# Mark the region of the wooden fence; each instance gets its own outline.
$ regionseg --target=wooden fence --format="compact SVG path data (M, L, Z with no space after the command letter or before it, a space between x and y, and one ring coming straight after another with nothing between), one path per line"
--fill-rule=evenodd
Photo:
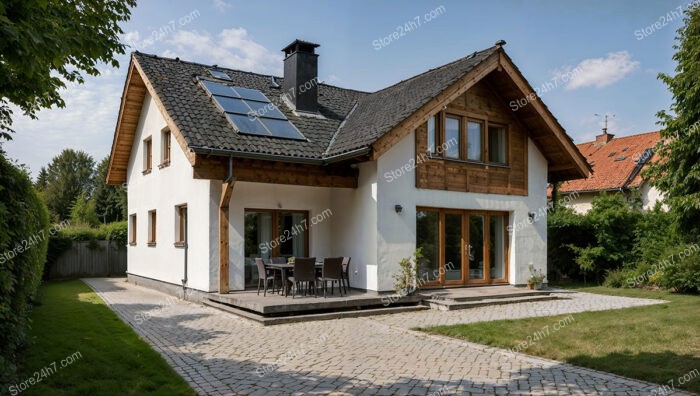
M78 242L74 241L70 249L64 252L48 270L48 279L60 279L86 277L126 276L127 262L127 251L125 246L118 247L108 241L84 242Z

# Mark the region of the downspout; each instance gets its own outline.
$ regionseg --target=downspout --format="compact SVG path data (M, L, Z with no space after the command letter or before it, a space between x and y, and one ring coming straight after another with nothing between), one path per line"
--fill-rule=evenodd
M183 300L187 300L187 293L188 271L188 243L189 239L188 234L189 212L188 210L185 220L184 239L184 278L182 279L183 289Z

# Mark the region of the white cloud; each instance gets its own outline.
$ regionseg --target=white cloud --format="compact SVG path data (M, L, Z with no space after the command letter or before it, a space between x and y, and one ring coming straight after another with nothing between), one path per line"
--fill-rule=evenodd
M229 3L223 0L213 0L213 7L220 12L225 12L226 10L227 9L232 7L233 6Z
M572 76L568 81L565 89L570 90L593 86L599 88L607 86L621 80L639 67L639 62L632 59L632 55L628 51L610 52L604 57L586 59L582 61L575 67L567 66L554 71L555 76L562 76L567 75Z
M66 104L65 108L44 109L38 112L39 120L33 120L23 115L19 109L13 106L14 133L12 140L3 144L9 156L29 166L35 177L39 169L66 148L82 150L92 155L96 162L108 155L111 146L125 75L117 69L111 69L105 66L100 68L104 73L99 77L86 76L84 84L68 83L60 93ZM119 60L122 66L128 65L128 58Z
M205 32L181 30L172 35L164 44L169 48L162 52L163 56L173 57L178 56L183 59L192 60L203 63L210 63L225 67L261 73L280 74L282 70L282 55L272 52L252 39L244 28L232 28L223 30L215 36Z
M121 35L121 42L127 45L133 46L134 45L140 41L140 35L139 31L135 30L136 31L130 31L125 33Z
M334 84L342 81L342 79L336 75L334 74L330 74L327 78L322 81L325 83L330 84Z

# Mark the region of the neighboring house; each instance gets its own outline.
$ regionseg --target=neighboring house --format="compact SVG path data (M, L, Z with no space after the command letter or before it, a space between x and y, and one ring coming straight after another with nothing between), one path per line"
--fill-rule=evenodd
M602 134L597 136L595 141L578 144L578 148L592 167L593 172L588 178L568 181L561 184L558 191L561 199L566 198L567 205L579 213L585 213L591 209L593 198L603 191L610 193L620 192L629 197L632 192L638 192L644 209L652 209L655 204L663 199L661 192L650 185L648 180L644 179L641 174L646 165L658 158L654 153L654 148L660 139L660 135L658 131L616 138L604 129Z
M107 180L111 184L127 183L130 238L128 253L128 277L135 282L162 286L183 284L203 292L241 290L257 283L256 257L352 256L350 282L355 288L377 291L393 290L392 275L399 270L399 261L421 246L425 257L418 274L430 280L424 287L527 283L529 263L546 272L546 222L536 222L510 236L509 229L546 205L546 183L585 177L590 173L588 165L560 124L538 99L513 112L507 103L534 96L534 91L502 48L504 42L370 94L317 82L317 44L297 40L284 48L284 78L136 53L132 54L113 143Z

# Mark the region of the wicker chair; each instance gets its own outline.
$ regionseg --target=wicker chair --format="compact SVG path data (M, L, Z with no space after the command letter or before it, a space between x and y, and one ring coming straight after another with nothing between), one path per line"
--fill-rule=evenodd
M343 276L342 265L343 259L341 256L336 258L325 258L323 263L322 276L317 279L322 282L323 282L324 298L327 296L327 282L330 281L331 283L331 294L333 294L333 286L335 282L338 282L339 291L341 296L343 295L342 288L342 282Z
M314 296L317 297L315 284L316 280L315 271L315 267L316 257L310 258L296 258L294 263L293 272L294 270L293 276L289 276L288 280L293 283L295 290L294 289L293 299L304 282L308 287L304 289L304 295L306 295L306 290L313 282L314 286Z
M258 271L259 276L258 281L258 286L257 293L259 296L260 287L262 281L264 284L264 296L266 296L267 286L268 288L268 283L271 279L273 282L273 287L272 289L274 294L276 283L276 278L274 274L270 274L263 261L262 258L256 258L255 260Z

